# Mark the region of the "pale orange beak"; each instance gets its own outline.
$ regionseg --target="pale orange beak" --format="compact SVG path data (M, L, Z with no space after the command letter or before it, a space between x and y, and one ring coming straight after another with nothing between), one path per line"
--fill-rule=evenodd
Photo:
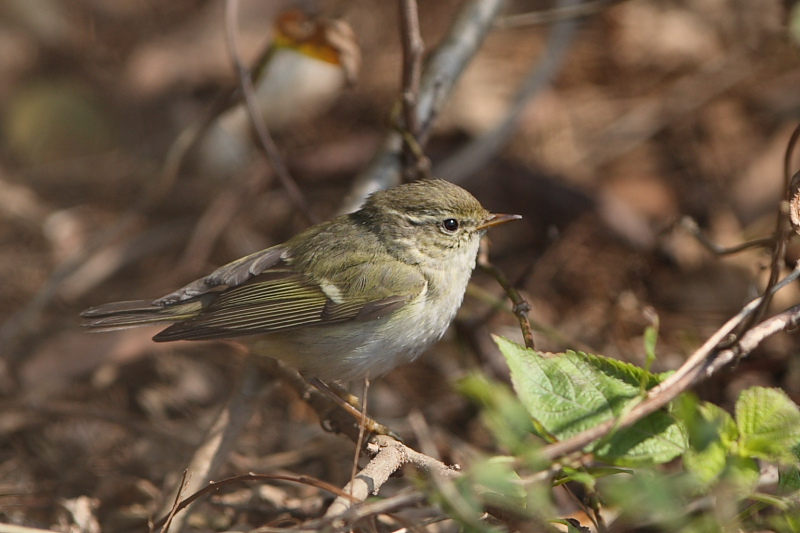
M479 230L483 230L509 221L522 219L522 215L510 214L490 214L490 216L480 224L477 228Z

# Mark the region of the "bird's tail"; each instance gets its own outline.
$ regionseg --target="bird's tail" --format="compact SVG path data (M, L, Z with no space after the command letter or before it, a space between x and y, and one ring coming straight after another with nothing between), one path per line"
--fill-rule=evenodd
M110 331L157 324L167 324L188 319L197 315L202 309L202 303L198 301L191 301L177 304L165 305L154 305L152 301L145 300L108 303L87 309L80 314L83 320L81 325L95 331Z

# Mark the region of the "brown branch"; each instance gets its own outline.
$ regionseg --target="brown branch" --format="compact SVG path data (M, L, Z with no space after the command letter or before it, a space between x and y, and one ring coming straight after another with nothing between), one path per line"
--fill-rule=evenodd
M359 472L353 481L342 489L313 478L250 474L210 483L208 477L209 467L228 452L219 442L230 442L240 424L230 422L231 419L245 420L240 416L232 415L231 411L239 412L243 396L251 405L253 389L261 383L260 373L251 364L242 374L249 385L238 388L229 405L218 418L209 434L209 440L195 454L190 471L202 470L193 482L183 483L181 493L192 493L187 498L164 509L161 514L167 514L177 529L186 521L187 513L177 514L190 506L202 496L216 490L224 484L250 480L285 480L306 483L331 492L337 496L319 525L330 524L332 519L340 520L347 516L349 521L354 521L365 515L363 511L344 514L356 502L361 502L379 490L389 477L406 464L413 464L421 471L432 472L445 477L458 475L458 470L407 446L392 436L376 435L369 440L366 449L373 457L366 467ZM312 407L331 430L343 433L355 442L358 438L359 424L352 415L341 408L341 403L332 399L293 370L276 360L250 355L250 362L258 364L262 372L273 375L292 388ZM379 512L385 512L401 504L394 502ZM420 502L424 497L418 494L411 497L414 502ZM213 459L204 450L210 446L214 449ZM164 518L155 525L160 528L168 518ZM301 529L315 526L306 524Z
M492 276L502 287L513 304L512 310L519 322L526 348L535 349L533 336L528 314L530 310L530 305L508 279L502 271L489 261L485 254L480 254L477 266L482 270Z
M184 469L181 478L178 491L177 491L170 509L169 513L163 521L163 525L161 528L161 533L166 533L170 528L174 518L180 510L181 498L187 487L188 481L190 476L188 471Z
M416 0L399 0L400 22L400 30L403 55L402 83L401 102L404 127L408 135L404 137L403 147L404 175L407 182L416 179L424 168L429 169L430 165L424 155L420 156L421 146L419 142L420 124L417 109L418 102L424 45L420 32L418 8Z
M687 215L679 219L672 227L680 228L686 231L700 243L704 247L712 253L716 255L731 255L752 248L768 246L773 243L774 237L768 237L756 239L737 245L729 247L724 247L712 241L700 228L696 221Z
M353 501L363 501L371 494L375 494L391 475L405 464L412 464L422 471L433 472L443 476L457 475L457 470L431 457L410 448L391 435L379 434L368 439L366 450L374 457L341 492L347 496L337 498L328 509L325 517L332 517L340 514L350 507ZM358 442L360 430L359 420L350 413L342 409L342 401L332 399L329 387L325 392L282 363L270 358L264 358L259 361L271 375L275 375L292 388L313 408L327 429L343 433L354 442Z
M239 84L252 126L258 139L258 146L272 166L283 186L297 207L312 224L320 222L313 213L300 189L290 173L260 113L251 76L249 70L244 64L239 53L237 22L237 17L239 9L239 0L226 0L225 21L226 36L230 57L239 81Z
M505 29L548 24L555 23L563 20L589 16L597 14L616 3L620 3L626 0L592 0L585 2L581 2L574 5L559 5L552 8L548 9L516 14L503 17L498 19L496 27Z
M406 129L416 138L419 134L419 121L416 108L419 94L422 59L424 51L424 44L420 33L418 9L416 0L400 0L400 21L403 56L402 87L402 95L403 115Z
M424 503L427 497L422 491L414 489L406 489L386 498L369 501L363 501L348 508L343 509L341 513L329 516L327 512L324 518L303 524L303 528L312 528L316 531L331 531L331 526L335 527L332 531L352 531L352 525L365 518L381 514L385 514ZM408 527L408 531L413 531L413 527Z
M199 489L189 496L175 504L172 515L179 512L189 506L202 497L211 493L216 492L224 486L236 483L240 483L248 481L281 481L302 484L318 488L336 495L339 497L348 497L340 488L326 482L309 476L292 476L277 474L262 474L250 473L235 476L218 481L209 483L205 486ZM152 530L164 526L171 517L167 516L154 524Z
M744 321L736 335L737 343L747 331L760 321L766 312L774 293L773 289L776 285L784 265L784 260L791 230L789 206L791 200L790 177L790 168L792 152L800 136L800 126L797 126L793 132L785 152L784 161L784 196L779 206L776 219L776 228L773 234L773 247L770 264L770 274L764 294L755 311Z
M422 471L448 478L456 477L460 474L458 470L411 448L391 437L383 435L379 435L372 438L367 446L367 450L373 457L370 461L343 490L345 494L352 495L352 499L338 497L327 510L326 517L331 517L339 515L349 508L354 501L364 501L371 495L376 494L387 480L405 464L412 464Z
M715 358L706 366L704 377L709 377L728 364L733 363L752 352L759 344L767 338L782 331L797 327L800 322L800 305L796 305L784 311L771 317L748 330L735 345L719 352Z

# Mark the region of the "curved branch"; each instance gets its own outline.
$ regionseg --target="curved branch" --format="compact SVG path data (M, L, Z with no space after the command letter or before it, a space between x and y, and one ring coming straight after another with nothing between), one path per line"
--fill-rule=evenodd
M325 516L330 517L339 515L348 509L353 504L353 500L362 501L377 493L390 476L400 469L404 464L412 464L422 471L430 472L445 478L451 478L459 476L458 470L443 463L434 458L417 451L391 437L383 435L374 436L367 446L367 451L373 455L372 459L342 491L353 498L339 496L329 507Z

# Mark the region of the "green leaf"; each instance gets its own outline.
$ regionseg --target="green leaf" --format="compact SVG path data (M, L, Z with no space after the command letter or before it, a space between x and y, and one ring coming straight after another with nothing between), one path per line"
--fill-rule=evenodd
M475 489L480 491L481 499L484 503L489 503L506 509L525 509L527 494L519 476L514 470L514 457L495 456L483 461L477 462L470 467L468 474L473 480Z
M675 401L673 410L677 418L681 420L685 427L688 435L691 448L696 451L702 451L712 443L721 442L729 448L733 448L739 437L739 431L733 418L728 412L714 404L706 402L700 402L696 396L690 393L683 393Z
M690 448L683 458L686 469L704 486L708 486L716 482L725 472L728 467L729 459L732 449L739 436L739 432L735 422L729 414L717 405L706 402L698 405L695 399L694 404L694 410L690 412L687 405L681 410L688 415L695 415L682 418L685 422L688 429ZM690 399L683 399L683 403L690 403Z
M743 457L731 456L728 459L725 471L721 481L729 487L733 489L733 496L742 499L749 496L756 488L758 483L760 471L757 461L749 457Z
M643 469L630 476L613 476L600 481L599 488L605 499L606 505L610 508L619 509L622 516L620 522L624 524L627 518L632 518L636 521L642 521L653 526L651 530L674 531L688 531L687 525L691 520L691 513L687 512L687 502L686 495L692 493L694 489L693 480L687 476L662 473L655 469Z
M656 354L655 350L658 337L660 323L659 318L653 309L647 308L650 311L644 314L649 317L652 323L646 328L644 334L644 347L646 359L645 369L649 371L653 363L656 359Z
M726 448L732 448L734 443L739 439L740 435L739 429L736 423L729 413L719 406L709 402L703 402L699 407L699 414L716 432L718 439Z
M506 358L511 371L512 384L520 400L532 418L538 422L547 433L563 440L594 426L617 417L634 401L640 398L642 383L648 389L659 383L659 377L633 365L609 358L578 352L569 351L564 354L546 357L499 337L494 338ZM685 433L672 415L662 409L631 426L615 431L609 438L588 447L600 460L623 465L640 465L666 462L679 455L686 449Z
M792 464L796 462L794 450L800 442L800 410L782 390L772 388L754 387L742 392L735 406L735 416L740 435L738 452L740 456L757 458L784 464Z
M796 467L791 467L779 471L779 494L789 494L800 490L800 470Z

